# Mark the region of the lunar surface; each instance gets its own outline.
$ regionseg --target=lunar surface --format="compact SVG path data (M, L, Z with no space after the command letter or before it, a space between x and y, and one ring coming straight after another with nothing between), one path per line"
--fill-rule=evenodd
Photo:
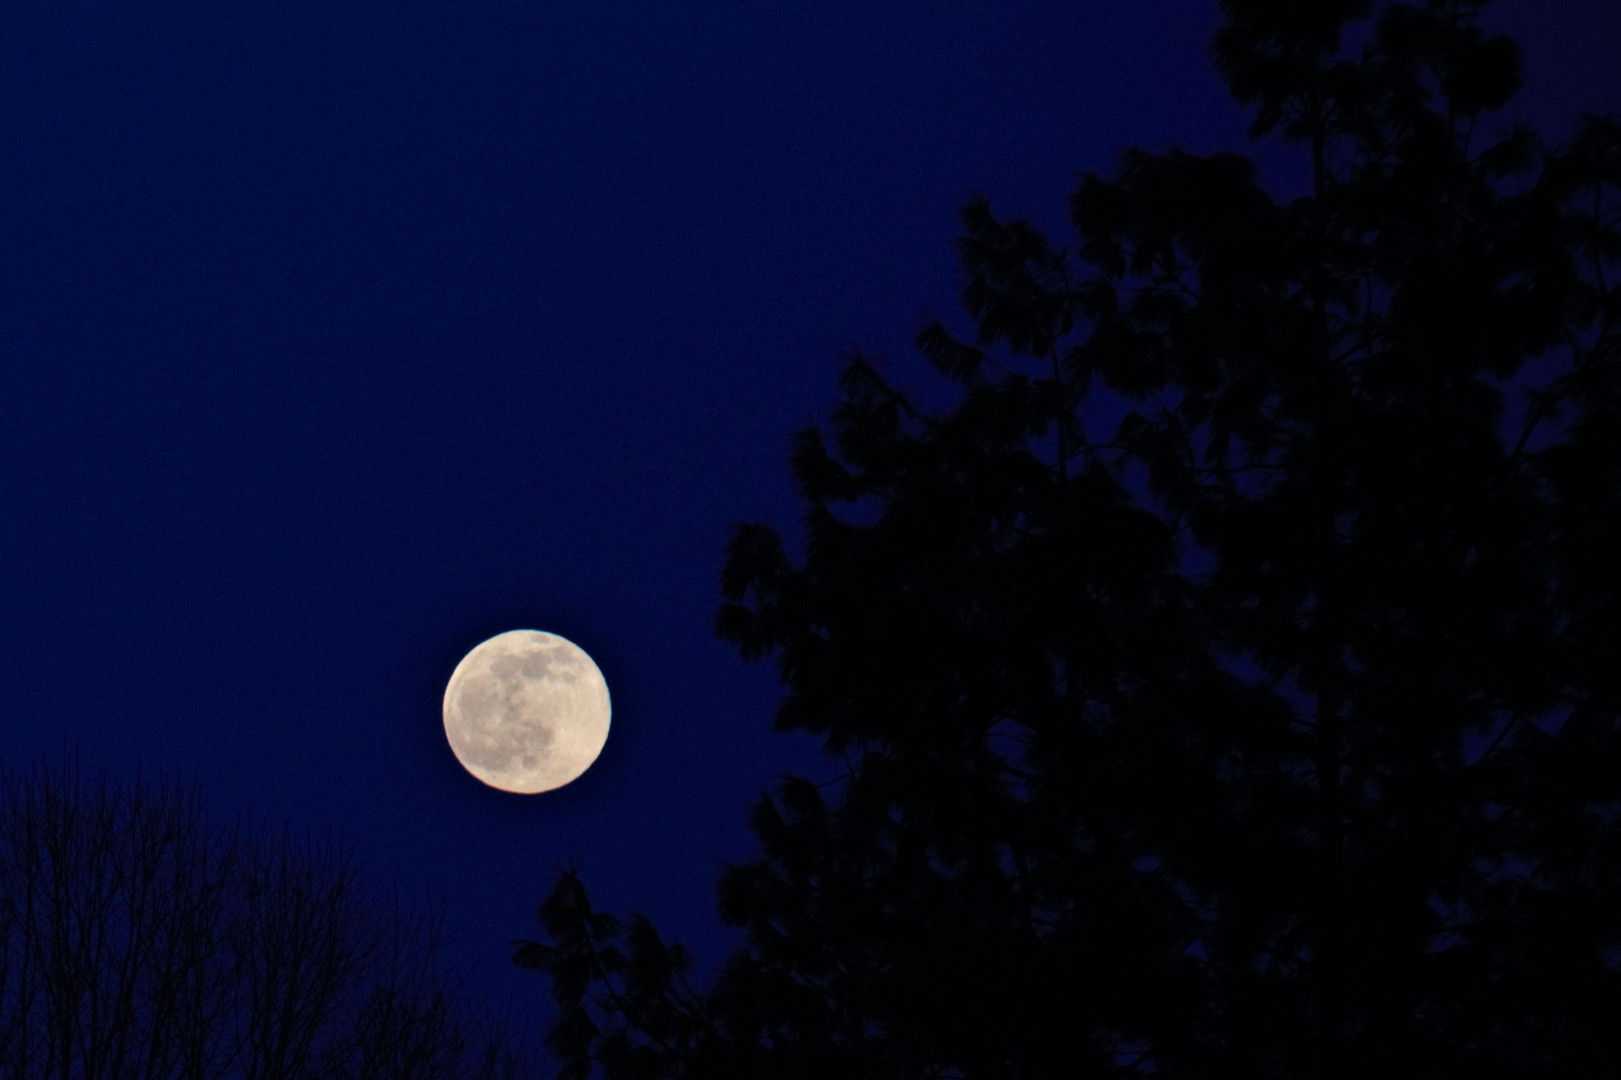
M443 712L446 737L457 759L471 774L489 786L510 792L535 793L561 788L584 773L597 758L607 739L611 713L609 693L601 672L586 652L562 636L533 630L514 630L494 636L472 649L455 668L444 695Z

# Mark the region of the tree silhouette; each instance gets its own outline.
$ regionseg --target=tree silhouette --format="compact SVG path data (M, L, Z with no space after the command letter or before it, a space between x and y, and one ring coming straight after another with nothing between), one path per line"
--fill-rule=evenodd
M519 1076L518 1059L496 1026L484 1023L458 1000L457 985L438 964L439 913L418 914L364 897L353 864L339 852L209 825L198 793L165 784L84 782L71 762L59 773L44 770L0 776L0 1073L7 1077L210 1080L497 1080Z
M592 909L576 873L564 873L539 913L553 944L519 943L516 962L549 971L562 1013L547 1040L569 1076L648 1077L1497 1077L1610 1075L1621 1058L1621 634L1616 553L1621 551L1621 290L1607 282L1620 249L1621 123L1587 115L1563 147L1491 119L1521 86L1518 47L1477 27L1479 3L1227 0L1211 54L1237 100L1254 109L1253 139L1276 135L1310 157L1310 192L1280 203L1242 155L1128 152L1115 179L1087 175L1070 203L1079 244L1057 251L1027 222L998 220L983 197L965 205L960 243L972 345L930 319L915 344L962 395L945 415L926 415L860 355L849 361L830 435L801 433L791 459L806 502L804 558L795 562L767 527L740 527L727 552L718 630L749 658L775 656L785 689L776 727L815 733L847 768L833 786L790 778L753 813L763 853L719 882L722 920L748 930L748 945L702 993L682 983L685 955L639 918L627 929Z

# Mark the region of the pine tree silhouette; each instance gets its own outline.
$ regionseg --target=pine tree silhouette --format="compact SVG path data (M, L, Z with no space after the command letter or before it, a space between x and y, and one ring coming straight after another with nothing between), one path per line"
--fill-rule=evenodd
M962 396L945 415L928 415L889 385L871 359L851 358L830 432L799 435L791 463L806 503L805 558L796 565L769 528L741 526L727 551L718 631L748 658L776 657L785 691L776 727L815 733L849 767L831 788L791 778L753 812L762 855L719 882L721 918L750 936L712 988L684 984L684 954L640 919L626 931L591 909L578 875L564 874L540 913L553 944L519 943L517 962L550 971L562 1015L549 1040L567 1076L650 1077L1598 1077L1621 1061L1621 640L1616 553L1621 551L1621 290L1607 281L1620 248L1621 123L1583 116L1574 140L1551 150L1526 128L1493 119L1521 86L1518 47L1477 27L1478 2L1383 3L1227 0L1211 54L1237 100L1254 108L1253 138L1278 137L1310 157L1311 192L1286 203L1270 197L1243 155L1127 152L1115 179L1087 175L1070 204L1079 244L1061 250L976 197L963 208L960 246L973 344L929 320L915 343ZM1344 29L1371 20L1368 45L1348 55ZM1110 399L1126 410L1110 434L1093 432Z

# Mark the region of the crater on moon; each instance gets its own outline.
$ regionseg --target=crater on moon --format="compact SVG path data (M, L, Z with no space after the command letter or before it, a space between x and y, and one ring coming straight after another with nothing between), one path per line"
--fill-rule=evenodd
M507 791L531 793L556 789L576 779L594 762L606 741L612 711L605 681L591 657L567 638L539 631L515 629L481 642L458 664L447 685L443 710L445 731L452 750L463 766L483 783Z

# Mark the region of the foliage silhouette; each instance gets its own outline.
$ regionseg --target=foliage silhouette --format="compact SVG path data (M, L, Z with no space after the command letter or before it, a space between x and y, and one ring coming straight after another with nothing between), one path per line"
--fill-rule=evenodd
M628 928L592 910L577 873L565 872L539 912L552 944L518 943L516 962L549 972L562 1012L547 1041L569 1077L984 1077L1610 1076L1621 1057L1621 663L1616 553L1621 551L1621 288L1608 281L1621 248L1621 123L1588 115L1560 148L1513 124L1484 137L1522 82L1517 46L1478 28L1480 2L1226 1L1211 55L1260 137L1276 135L1308 156L1310 193L1277 202L1242 155L1127 152L1115 179L1088 174L1069 206L1080 243L1057 251L1028 223L998 220L982 196L963 207L964 305L977 324L970 344L930 319L915 337L920 353L962 393L946 415L925 415L860 355L849 362L830 433L802 432L791 457L806 502L804 559L794 562L770 528L741 526L727 551L718 631L748 658L775 656L785 690L776 727L815 733L848 768L835 786L791 778L751 818L763 852L720 880L720 914L749 944L702 993L681 981L686 958L641 919ZM1111 401L1126 411L1104 439L1092 434ZM1355 53L1341 45L1353 22L1371 31Z
M130 786L83 781L71 759L60 772L40 770L0 775L0 1075L11 1077L175 1078L183 1080L497 1080L520 1076L519 1059L499 1030L468 1011L438 960L439 914L420 915L363 896L354 866L341 852L209 825L198 792L139 780Z

